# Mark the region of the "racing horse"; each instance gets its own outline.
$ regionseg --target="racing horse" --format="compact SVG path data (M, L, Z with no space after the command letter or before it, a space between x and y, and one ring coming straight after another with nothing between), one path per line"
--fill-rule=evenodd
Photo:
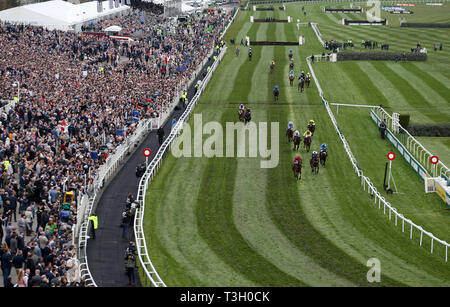
M303 77L302 76L299 80L298 86L298 90L301 92L303 92L304 88L304 84L305 82Z
M245 120L245 124L249 123L251 120L251 110L249 109L248 108L245 112L244 118Z
M295 75L291 75L289 76L290 86L293 86L293 82L295 77L293 76Z
M306 82L306 87L309 88L310 82L310 77L308 74L306 77L305 84Z
M298 151L299 147L300 147L301 137L302 136L294 136L293 139L293 143L294 145L293 150Z
M293 134L294 130L293 129L289 127L286 131L286 134L288 141L289 142L293 141Z
M270 67L270 73L273 73L275 67L275 63L272 61L269 67Z
M319 156L317 155L315 155L310 162L311 170L312 168L312 173L313 173L317 174L319 171Z
M294 176L297 180L301 179L302 165L302 160L299 160L299 163L293 163L292 167L294 175Z
M244 109L239 109L238 111L239 121L244 121L245 112Z
M310 148L311 142L312 141L310 136L306 135L308 136L305 136L303 140L306 151L309 152Z
M291 70L294 69L294 62L292 59L289 66Z
M321 151L319 155L320 155L320 162L321 166L325 168L326 161L327 157L327 152L325 151Z
M278 101L279 91L278 87L277 87L275 88L274 89L274 100L277 101Z

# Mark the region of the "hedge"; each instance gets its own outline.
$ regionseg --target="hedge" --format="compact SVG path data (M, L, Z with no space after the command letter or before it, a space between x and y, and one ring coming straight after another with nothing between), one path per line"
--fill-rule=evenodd
M340 13L361 13L362 11L362 9L337 9L325 8L325 12Z
M408 114L400 114L399 117L399 124L403 127L408 127L410 120L410 115Z
M339 52L337 55L337 61L358 60L390 60L394 61L397 55L399 61L403 60L410 61L427 61L427 53L407 52L404 53L400 52Z
M450 123L440 123L430 124L417 123L413 124L410 124L407 128L408 132L412 135L415 136L419 136L442 137L450 137Z
M254 22L269 22L267 23L274 22L282 22L286 23L288 22L287 18L286 20L268 19L254 19Z
M255 45L299 45L299 42L283 42L265 41L250 41L250 45L254 46Z
M400 24L401 27L409 27L426 28L450 28L450 24L448 23L409 23L405 22Z
M386 19L385 19L381 21L377 21L359 20L350 20L344 19L344 24L347 25L355 24L366 25L386 25Z

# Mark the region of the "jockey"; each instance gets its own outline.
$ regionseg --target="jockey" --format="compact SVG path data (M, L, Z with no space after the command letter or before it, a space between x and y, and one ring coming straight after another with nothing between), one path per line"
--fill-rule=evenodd
M294 123L291 121L289 121L288 125L288 129L294 128Z
M304 71L303 70L301 73L301 77L303 77L304 79L305 75Z
M324 142L320 147L320 151L328 152L327 151L327 146Z
M315 124L313 120L310 120L308 125L308 129L310 127L315 127Z
M289 75L292 76L294 76L295 72L294 74L294 70L290 70L290 71Z
M300 136L300 132L297 130L294 131L294 136L298 136L296 137Z
M302 162L302 160L301 156L296 156L294 159L293 163L294 165L298 164Z
M310 162L312 162L312 161L317 154L318 154L317 151L313 151L312 154Z
M245 108L243 104L242 103L239 107L240 110L244 110Z
M304 137L311 137L312 135L311 131L308 130L304 132L306 133L303 134Z
M309 71L306 75L306 78L309 79L310 79L310 75Z
M274 92L279 92L279 88L277 84L274 88Z
M273 59L271 62L271 65L275 65L275 63Z
M293 55L291 54L293 54L293 50L291 48L289 51L289 54Z

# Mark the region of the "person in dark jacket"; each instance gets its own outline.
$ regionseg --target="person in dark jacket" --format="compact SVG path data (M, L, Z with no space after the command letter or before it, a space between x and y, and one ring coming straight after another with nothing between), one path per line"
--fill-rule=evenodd
M130 285L134 285L135 283L135 275L136 261L132 253L128 253L125 259L125 266L126 270L129 280L128 284Z
M16 271L17 274L18 270L23 268L24 262L23 254L22 250L19 249L16 255L13 257L12 262L13 265Z
M11 270L12 266L12 256L9 249L2 255L1 260L1 267L3 274L3 280L5 286L8 282L8 278L10 275Z
M162 125L157 131L158 138L160 146L163 142L164 138L164 130Z
M384 120L382 120L379 125L380 135L381 139L384 139L385 137L386 125Z

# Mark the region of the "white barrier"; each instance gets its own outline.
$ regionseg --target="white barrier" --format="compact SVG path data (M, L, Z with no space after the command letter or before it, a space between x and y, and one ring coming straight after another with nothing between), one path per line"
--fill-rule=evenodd
M183 123L188 120L189 117L196 105L201 94L206 86L217 66L223 57L226 51L226 47L219 55L195 95L182 115L177 121L176 125L172 129L170 134L161 146L153 160L148 166L144 174L139 183L137 198L141 205L139 209L136 212L134 226L136 245L140 262L144 270L145 275L149 280L152 286L158 287L162 286L166 286L154 267L149 256L144 231L143 224L145 205L145 198L149 182L156 174L162 162L164 157L170 150L173 142L180 133Z
M322 36L318 28L317 27L317 23L311 23L311 27L312 27L319 41L322 45L323 46L325 46L325 44L322 38Z
M389 219L390 221L393 213L396 227L398 223L398 217L401 221L402 225L402 232L405 232L405 223L410 225L410 239L412 239L413 229L420 231L420 246L422 246L424 234L430 238L431 242L431 248L430 252L433 253L434 241L441 244L445 247L445 263L448 259L448 249L450 244L436 237L431 233L425 230L420 226L415 224L409 219L405 218L402 214L398 213L396 208L391 206L376 188L369 178L363 175L363 171L360 169L354 156L343 134L338 127L336 120L327 101L324 97L323 92L315 75L310 61L310 57L307 57L307 63L318 89L320 95L335 129L336 130L353 167L358 176L361 180L361 184L364 190L374 198L374 204L378 204L378 208L381 209L381 205L383 205L383 214L386 214L386 208L388 209L389 215Z
M181 132L183 123L188 120L198 101L200 96L223 57L226 53L227 47L225 47L219 55L199 87L196 93L186 108L184 112L177 121L171 132L160 147L154 158L149 164L143 176L141 177L138 188L137 199L141 205L136 211L134 223L135 241L139 260L144 272L145 277L150 281L151 286L158 287L166 287L166 285L157 272L150 259L147 247L143 225L146 201L145 198L150 180L153 179L162 163L165 155L168 154L175 139ZM238 8L227 26L220 37L221 40L225 34L237 15L239 8Z

